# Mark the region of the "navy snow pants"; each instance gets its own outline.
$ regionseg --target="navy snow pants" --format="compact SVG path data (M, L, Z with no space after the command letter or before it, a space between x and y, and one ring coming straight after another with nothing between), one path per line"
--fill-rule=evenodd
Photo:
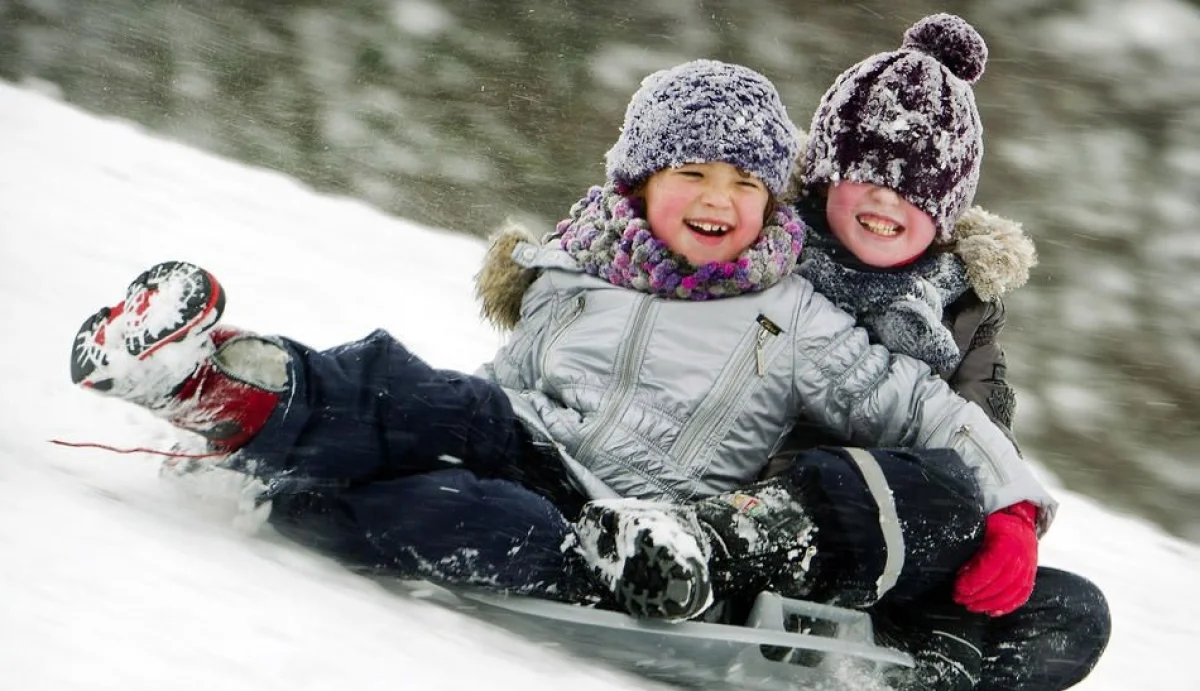
M1111 618L1106 599L1097 586L1076 574L1041 566L1037 573L1034 590L1028 602L1011 614L996 618L970 613L952 602L948 588L916 602L898 603L885 600L870 610L878 639L919 656L928 651L965 666L971 663L970 676L980 679L975 691L1057 691L1075 686L1091 672L1107 645L1111 631ZM959 648L964 642L977 648L974 661Z
M321 352L285 339L290 355L290 389L265 426L238 456L248 470L267 481L274 525L284 534L359 567L413 573L438 580L486 584L509 590L579 593L562 581L584 572L574 551L558 549L573 535L569 524L586 500L573 485L552 447L536 442L514 414L507 395L491 381L462 373L432 368L384 331L377 331L360 340ZM903 515L910 555L898 588L919 594L943 579L977 549L983 516L975 486L961 475L929 473L928 467L963 468L953 452L874 451ZM813 571L825 575L830 595L847 593L844 604L856 604L854 589L874 582L882 565L878 512L837 449L812 451L794 466L796 485L816 489L803 500L812 507L821 538ZM920 454L948 456L931 460Z
M950 450L870 450L887 481L905 545L905 563L895 587L876 603L873 584L884 567L885 543L878 521L879 509L860 468L845 448L820 447L796 452L794 459L781 473L799 487L813 507L818 528L818 553L812 564L817 586L812 598L868 610L881 640L917 655L929 654L976 666L969 675L979 679L977 691L1055 691L1073 686L1089 674L1107 645L1112 622L1106 600L1097 586L1075 574L1044 567L1038 569L1033 594L1025 606L999 619L971 613L951 600L951 587L958 570L979 548L985 515L976 480L968 467ZM956 647L964 642L977 650L964 655Z
M357 341L322 352L284 339L291 356L291 388L264 427L232 462L268 483L263 499L273 502L269 521L286 537L336 558L355 569L576 601L596 598L583 559L565 543L574 534L564 514L573 516L586 500L571 485L559 460L532 439L516 418L506 395L490 381L458 372L433 369L382 330Z

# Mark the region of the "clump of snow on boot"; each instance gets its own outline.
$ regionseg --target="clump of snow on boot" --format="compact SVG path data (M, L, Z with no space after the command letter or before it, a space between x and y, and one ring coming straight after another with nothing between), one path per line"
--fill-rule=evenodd
M106 394L152 408L162 407L175 387L185 380L215 348L206 332L220 317L223 310L223 294L219 284L201 268L182 262L164 262L145 272L132 282L123 301L112 307L104 308L84 322L76 337L72 355L72 378L78 383Z
M581 552L598 578L629 613L638 616L674 621L686 620L702 613L712 604L713 595L708 566L710 549L707 537L690 507L633 499L609 499L590 502L576 526Z

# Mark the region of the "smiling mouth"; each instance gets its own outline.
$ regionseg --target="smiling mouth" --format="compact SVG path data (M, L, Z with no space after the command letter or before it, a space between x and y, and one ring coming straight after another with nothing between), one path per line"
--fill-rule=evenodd
M861 214L856 217L857 222L866 230L871 233L884 237L894 237L904 231L904 226L880 217L872 215Z
M695 233L708 237L720 237L726 234L732 230L732 226L726 224L706 222L690 221L685 221L685 224Z

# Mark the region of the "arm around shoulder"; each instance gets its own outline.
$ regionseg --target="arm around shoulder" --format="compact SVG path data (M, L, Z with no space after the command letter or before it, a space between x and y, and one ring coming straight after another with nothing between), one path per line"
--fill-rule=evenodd
M988 512L1027 500L1041 507L1041 524L1047 526L1057 503L1042 486L1004 432L978 407L952 391L947 383L934 375L926 364L908 356L892 354L881 346L871 344L864 329L854 326L852 318L816 293L799 305L794 340L796 393L807 416L815 422L859 444L873 446L907 446L917 448L954 448L977 473Z

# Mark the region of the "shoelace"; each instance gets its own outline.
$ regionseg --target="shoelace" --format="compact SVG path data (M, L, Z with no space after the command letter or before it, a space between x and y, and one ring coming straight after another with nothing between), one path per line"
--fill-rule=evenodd
M225 452L213 452L198 454L165 451L143 447L122 448L93 442L72 442L50 438L49 443L72 448L94 448L120 454L127 454L142 453L167 457L169 458L200 459L229 455Z

